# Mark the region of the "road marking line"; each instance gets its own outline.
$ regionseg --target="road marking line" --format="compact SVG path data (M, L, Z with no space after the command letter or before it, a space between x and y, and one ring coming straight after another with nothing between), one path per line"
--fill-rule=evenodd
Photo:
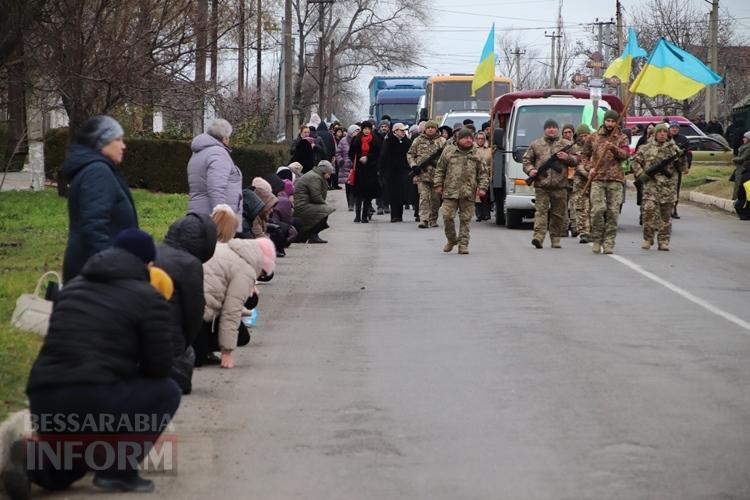
M728 312L723 310L668 281L646 270L642 267L626 258L618 255L608 255L612 258L642 275L661 285L688 300L702 307L708 311L727 320L744 329L750 332L750 323Z

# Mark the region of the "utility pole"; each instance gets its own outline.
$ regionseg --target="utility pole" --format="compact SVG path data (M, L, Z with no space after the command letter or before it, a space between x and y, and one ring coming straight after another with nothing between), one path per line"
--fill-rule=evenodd
M611 26L616 24L611 18L609 21L600 21L597 17L593 25L598 27L597 45L598 49L596 50L603 55L603 26ZM619 8L619 1L618 6Z
M318 83L319 87L318 98L318 113L323 121L324 120L325 108L325 79L326 73L325 42L325 4L332 4L334 0L308 0L308 4L313 4L317 3L319 7L319 26L318 63Z
M283 26L283 49L284 71L284 96L285 138L288 144L290 144L294 136L292 98L292 56L293 52L292 33L292 7L291 0L285 0L285 6Z
M705 0L713 6L709 16L709 36L708 59L709 65L712 70L716 72L718 67L718 51L717 47L718 41L718 28L719 6L719 0ZM705 98L705 119L710 120L718 117L718 102L716 88L715 84L706 87Z
M618 57L623 53L624 47L624 36L623 29L624 29L621 5L620 0L616 0L616 21L618 52ZM627 82L621 82L619 89L619 97L624 101L626 100L628 91ZM625 114L628 114L629 110L624 110Z
M517 46L510 54L515 56L516 80L516 86L515 90L521 90L521 86L520 56L525 54L526 50L521 51Z
M262 0L257 0L256 19L257 17L256 27L256 88L258 104L260 105L261 99L262 69Z
M246 43L245 38L245 28L246 24L245 13L245 0L239 0L239 18L240 16L238 31L239 31L238 44L238 71L237 75L238 79L238 95L240 98L243 96L245 84L244 78L245 66L245 47Z
M555 67L555 51L556 39L562 37L562 35L558 34L554 31L549 36L545 30L544 36L551 39L551 51L550 74L550 79L549 88L555 88L557 87Z

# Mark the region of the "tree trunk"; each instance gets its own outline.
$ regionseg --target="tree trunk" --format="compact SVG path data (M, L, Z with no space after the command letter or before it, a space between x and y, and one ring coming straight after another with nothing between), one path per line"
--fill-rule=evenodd
M216 91L218 84L218 0L212 0L211 17L211 87L212 91Z
M26 130L26 111L25 80L25 68L22 46L19 42L7 66L7 81L8 115L9 119L6 154L4 164L16 153L13 160L13 168L22 166L28 150L28 144Z
M245 7L245 0L239 0L239 23L238 30L239 34L238 47L238 73L237 77L238 87L238 96L241 98L244 92L245 86L244 75L245 77L245 47L246 43L245 36L246 30Z
M195 77L194 81L195 83L197 96L194 109L193 120L193 135L198 135L203 132L204 108L205 94L206 86L207 32L208 0L197 0L195 16L196 50Z

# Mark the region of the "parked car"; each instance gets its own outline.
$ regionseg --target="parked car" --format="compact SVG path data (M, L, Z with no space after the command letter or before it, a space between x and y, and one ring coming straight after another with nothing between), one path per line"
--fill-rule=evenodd
M639 124L646 127L651 123L657 124L663 122L666 117L670 121L677 121L680 125L680 133L686 136L692 136L705 135L698 127L685 117L677 115L667 116L650 116L629 116L625 119L627 127L631 128Z
M692 154L692 166L704 166L717 167L726 166L728 167L732 165L732 159L734 155L732 149L721 140L710 136L700 136L693 135L687 136Z
M444 115L440 126L447 126L452 128L455 123L462 123L466 119L470 119L474 121L474 124L478 132L483 122L489 122L490 117L488 112L472 111L450 111Z

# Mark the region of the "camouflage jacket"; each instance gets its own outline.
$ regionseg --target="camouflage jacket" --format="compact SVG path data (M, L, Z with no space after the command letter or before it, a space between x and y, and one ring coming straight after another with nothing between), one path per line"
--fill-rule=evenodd
M523 170L527 175L534 169L538 169L551 155L556 153L572 143L571 141L558 137L552 139L544 137L535 140L530 144L523 157ZM576 157L570 154L568 160L558 160L563 167L559 173L553 169L548 170L545 174L537 176L533 187L538 188L554 189L559 188L567 188L568 184L567 173L567 166L575 166L577 163Z
M622 166L622 162L628 159L629 155L628 140L626 135L618 132L619 134L616 139L606 133L604 127L600 127L596 132L590 135L584 144L581 152L582 160L588 164L588 171L596 166L596 172L594 176L594 181L613 181L625 183L625 176Z
M586 162L582 156L583 145L583 141L577 143L568 151L576 157L577 163L573 179L574 189L581 189L587 183L588 175L591 165L587 162Z
M478 188L487 191L489 183L489 169L481 154L475 146L465 151L454 145L448 145L442 153L435 171L434 182L435 187L443 187L442 197L452 199L475 199Z
M421 134L413 141L407 154L407 162L410 167L414 167L434 153L446 144L446 140L438 134L430 138L425 134ZM432 164L425 169L416 177L419 182L433 182L435 168Z
M656 174L655 178L647 180L643 186L645 198L655 199L661 203L667 203L676 201L676 182L678 169L684 173L687 169L687 164L684 156L680 156L668 166L667 170L672 174L671 178L661 174ZM636 179L650 167L680 151L679 147L672 141L666 141L660 144L655 140L651 140L639 148L631 163Z

